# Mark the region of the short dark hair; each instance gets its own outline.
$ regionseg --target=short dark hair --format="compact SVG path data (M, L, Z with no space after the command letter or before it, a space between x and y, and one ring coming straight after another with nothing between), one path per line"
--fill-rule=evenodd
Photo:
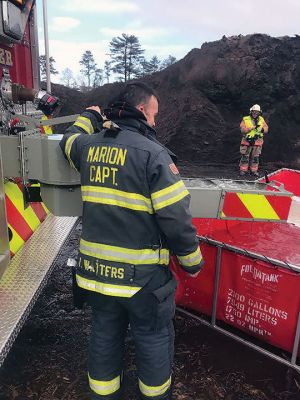
M153 88L142 82L134 82L127 84L125 87L117 97L117 101L119 101L124 102L133 107L135 107L140 104L142 103L146 103L149 99L152 95L153 96L159 101L158 95L157 94Z

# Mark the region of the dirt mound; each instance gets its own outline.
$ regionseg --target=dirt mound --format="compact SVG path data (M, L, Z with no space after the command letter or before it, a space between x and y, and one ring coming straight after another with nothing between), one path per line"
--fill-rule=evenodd
M143 79L156 89L160 97L160 112L157 123L158 137L173 150L183 160L195 163L207 164L222 163L235 163L239 158L239 143L240 139L239 124L242 116L247 114L250 106L256 103L260 104L264 112L264 116L270 126L270 132L266 138L263 153L264 162L283 163L288 166L300 166L300 134L298 130L300 115L298 111L300 107L300 36L276 38L260 34L243 36L225 37L218 41L203 44L202 49L194 49L181 60L168 68ZM55 85L54 91L66 100L61 114L79 112L85 105L96 104L105 105L109 99L117 93L121 83L107 85L84 94Z

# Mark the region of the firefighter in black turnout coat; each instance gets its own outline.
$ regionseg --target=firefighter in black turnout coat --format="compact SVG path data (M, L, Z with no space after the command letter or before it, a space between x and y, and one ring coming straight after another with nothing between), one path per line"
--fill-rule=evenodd
M187 273L195 276L201 270L203 261L189 209L190 197L174 163L174 155L157 141L154 128L158 105L157 95L151 88L142 83L127 84L118 98L105 111L106 119L101 116L99 107L95 106L85 110L65 133L60 145L71 166L81 173L81 188L83 204L82 231L76 275L77 285L88 293L88 299L93 311L93 321L89 353L88 375L92 399L121 399L123 369L124 341L129 324L135 342L140 393L142 399L162 400L171 398L171 375L174 341L173 318L175 307L174 301L176 282L169 268L170 251L176 255L182 267Z

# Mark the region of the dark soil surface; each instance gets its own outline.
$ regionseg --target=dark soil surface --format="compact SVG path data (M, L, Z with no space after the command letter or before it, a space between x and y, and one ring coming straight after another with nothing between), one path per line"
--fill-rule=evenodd
M163 70L141 79L157 90L160 100L159 111L156 127L159 139L178 155L180 159L204 164L217 163L229 164L238 162L241 135L239 125L243 116L248 115L250 106L257 103L262 107L263 115L269 126L269 133L265 135L265 141L263 149L263 159L267 162L281 162L299 168L300 160L299 108L300 104L300 36L276 38L260 34L244 36L240 35L222 39L211 43L204 43L200 49L196 48L192 50L181 60ZM88 105L99 105L104 109L108 102L120 92L122 83L111 83L84 93L59 85L53 85L53 92L62 99L61 116L81 112ZM57 128L61 133L63 128Z
M72 303L71 282L71 273L66 264L67 257L75 257L81 227L79 223L58 255L54 271L46 287L43 291L21 332L15 342L0 372L0 400L85 400L89 398L89 390L87 380L87 348L90 329L90 310L75 310ZM175 320L176 340L174 375L175 380L173 400L300 400L300 374L220 334L190 318L177 313ZM125 384L124 400L138 400L137 379L134 358L134 346L129 333L127 342ZM213 168L189 167L182 165L183 176L187 170L190 176L201 175L231 177L236 171L236 167L232 165L232 170L220 167L218 171Z

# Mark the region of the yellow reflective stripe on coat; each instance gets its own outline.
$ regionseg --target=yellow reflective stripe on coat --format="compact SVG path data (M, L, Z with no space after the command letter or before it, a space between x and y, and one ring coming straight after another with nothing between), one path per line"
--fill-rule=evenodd
M78 136L80 136L80 134L74 134L67 139L65 147L65 153L72 168L76 169L76 168L71 158L71 151L73 143Z
M181 265L188 267L190 267L195 266L200 264L202 260L202 256L199 246L195 251L187 255L183 256L177 256L178 259Z
M151 197L154 210L157 211L165 207L173 204L179 201L188 195L189 195L189 193L186 188L185 185L181 179L180 181L159 191L152 193Z
M150 264L160 264L169 265L169 250L161 248L162 249L138 249L138 250L127 248L113 246L91 242L81 239L80 242L80 253L96 258L109 261L123 262L125 263L137 265Z
M76 120L74 124L74 126L77 126L84 130L87 134L92 134L94 131L93 125L92 124L90 120L90 119L87 118L82 116L79 116Z
M81 186L82 198L83 201L91 202L117 206L126 208L138 211L144 211L150 214L154 213L152 206L151 199L136 193L127 192L119 190L104 187L88 186Z
M145 384L140 380L139 381L139 387L142 394L149 397L153 397L162 395L170 388L171 384L171 376L166 382L159 386L149 386Z
M123 297L130 298L139 291L141 287L121 285L115 285L97 281L92 279L84 278L76 273L76 279L77 283L80 288L110 296Z
M100 395L104 396L109 395L115 392L120 389L120 381L121 383L120 375L115 378L109 381L103 381L92 379L88 373L89 384L91 389L91 390Z

